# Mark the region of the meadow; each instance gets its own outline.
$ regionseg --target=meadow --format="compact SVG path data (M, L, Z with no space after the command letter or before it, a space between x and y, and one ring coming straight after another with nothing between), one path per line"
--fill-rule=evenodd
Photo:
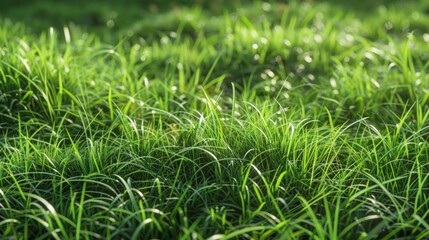
M0 239L365 239L429 239L429 2L424 0L406 1L284 1L185 1L82 1L20 1L4 0L0 17Z

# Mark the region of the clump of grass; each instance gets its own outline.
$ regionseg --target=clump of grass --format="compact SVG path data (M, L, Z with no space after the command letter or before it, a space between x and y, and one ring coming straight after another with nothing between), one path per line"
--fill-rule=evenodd
M425 53L427 36L420 32L425 23L415 19L405 28L386 29L386 24L378 24L388 19L396 26L398 17L412 12L424 15L418 2L409 8L381 7L382 16L362 19L364 13L347 11L340 3L282 3L256 2L221 14L198 7L177 8L176 12L159 14L159 19L173 19L179 15L184 18L161 27L159 32L138 36L149 25L145 18L132 26L122 27L117 36L102 28L86 34L85 27L71 24L37 33L21 24L6 20L0 25L0 163L0 234L7 238L55 238L172 239L397 239L402 238L425 239L429 234L427 186L429 166L426 162L429 148L427 142L428 98Z

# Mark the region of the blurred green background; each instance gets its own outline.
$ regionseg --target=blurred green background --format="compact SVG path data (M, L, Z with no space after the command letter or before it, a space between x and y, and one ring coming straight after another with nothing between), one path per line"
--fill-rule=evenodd
M59 27L72 23L91 28L102 28L109 27L115 29L123 29L132 26L136 21L153 20L153 16L183 9L197 8L201 10L202 14L221 15L228 11L234 11L237 7L249 5L260 2L279 3L287 5L290 1L230 0L215 0L211 1L199 0L192 1L184 0L175 1L161 0L94 0L88 1L82 0L66 1L44 0L1 0L0 13L3 19L8 18L15 22L23 22L27 26L36 31L44 30L50 26ZM340 0L304 0L299 2L303 4L308 3L313 5L320 4L326 4L330 5L337 11L353 12L357 17L365 18L369 15L379 14L380 7L385 8L395 7L408 9L410 8L419 9L421 13L429 15L429 1L423 0L363 0L359 1L353 0L348 1Z

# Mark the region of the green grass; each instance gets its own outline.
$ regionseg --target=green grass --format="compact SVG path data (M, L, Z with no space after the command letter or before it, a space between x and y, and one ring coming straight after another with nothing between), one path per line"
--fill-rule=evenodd
M39 1L18 7L8 6L0 19L0 239L329 239L427 239L429 235L429 74L429 5L423 1L402 2L398 1L363 1L360 5L346 4L341 1L316 1L280 3L256 1L241 5L236 1L202 5L170 4L165 1L156 5L140 5L130 0L127 6L115 4L93 5L83 9L76 5Z

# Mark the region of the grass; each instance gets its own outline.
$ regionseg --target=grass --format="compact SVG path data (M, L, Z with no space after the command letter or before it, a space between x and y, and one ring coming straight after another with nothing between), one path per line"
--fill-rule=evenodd
M423 1L404 2L399 1L383 2L363 1L360 7L336 1L278 3L255 1L248 4L225 3L224 7L161 3L145 6L129 1L130 7L118 7L112 2L98 8L93 6L83 9L64 3L34 2L22 9L10 5L0 21L0 235L2 239L326 239L427 239L429 235L429 142L429 78L428 74L429 6ZM47 20L30 20L42 12Z

